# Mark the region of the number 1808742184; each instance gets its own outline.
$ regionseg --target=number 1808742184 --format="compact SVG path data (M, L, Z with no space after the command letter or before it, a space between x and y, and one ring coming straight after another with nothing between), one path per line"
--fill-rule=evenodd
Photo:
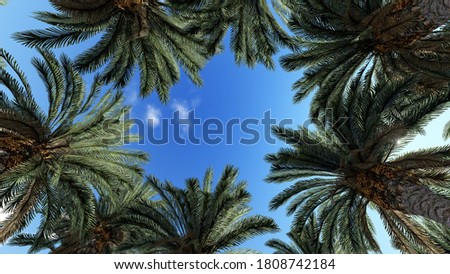
M257 269L296 269L301 270L333 269L335 268L335 263L334 259L263 259L258 259L257 262Z

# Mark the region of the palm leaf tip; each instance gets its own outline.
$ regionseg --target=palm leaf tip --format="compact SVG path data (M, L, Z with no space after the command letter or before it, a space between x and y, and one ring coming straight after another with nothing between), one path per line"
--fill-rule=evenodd
M448 139L450 138L450 122L448 122L444 127L444 129L443 138L447 140Z

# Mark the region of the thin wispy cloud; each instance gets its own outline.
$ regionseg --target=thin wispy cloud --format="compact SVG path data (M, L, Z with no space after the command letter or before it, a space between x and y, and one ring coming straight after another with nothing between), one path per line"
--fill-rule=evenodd
M201 103L201 101L200 97L197 97L193 99L188 101L180 101L175 99L171 105L171 109L175 112L178 111L180 114L180 118L183 119L188 119L189 113L191 111L199 107Z
M146 118L150 126L156 127L160 125L162 114L161 110L151 105L147 105L147 109Z
M175 100L174 103L171 104L171 107L174 112L179 112L180 119L188 119L189 115L189 111L191 110L189 106L186 102L180 102Z
M189 119L189 112L191 112L194 108L198 106L200 102L188 101L183 101L183 102L176 100L175 99L171 105L171 109L175 112L179 112L179 118L183 120L185 120ZM188 133L189 127L191 126L189 122L183 121L180 127L181 132L182 136L186 136Z

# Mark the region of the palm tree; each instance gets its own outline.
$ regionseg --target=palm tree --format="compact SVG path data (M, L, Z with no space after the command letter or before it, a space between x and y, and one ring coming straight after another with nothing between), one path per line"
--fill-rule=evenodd
M278 227L272 219L258 215L246 216L251 210L247 204L250 200L250 194L246 189L246 182L236 182L238 170L228 165L224 170L213 192L213 173L211 169L206 170L202 185L197 178L186 179L186 189L178 188L167 181L163 184L154 177L148 177L147 184L153 188L161 199L157 201L152 200L140 203L131 208L126 220L129 223L144 229L140 237L132 239L127 247L135 249L142 253L167 253L210 254L224 252L232 252L234 248L247 240L264 233L277 231Z
M34 58L32 62L43 82L48 96L49 105L47 113L37 104L25 75L11 56L1 49L0 54L18 77L16 78L4 69L0 67L0 82L12 96L11 101L5 92L0 93L0 204L9 216L0 226L0 243L19 232L39 213L42 220L37 232L41 236L48 235L56 224L55 221L63 209L70 216L73 229L82 233L94 225L95 217L95 193L99 195L112 195L117 188L134 182L142 178L141 164L147 160L146 154L141 152L126 150L119 148L127 139L136 139L128 134L131 121L124 118L129 111L128 107L122 106L123 96L121 92L109 91L106 95L100 96L102 84L97 76L90 90L85 92L85 86L80 75L73 68L73 64L64 54L59 62L52 53L40 50L43 60Z
M312 117L320 117L328 107L335 104L335 101L344 96L346 91L345 87L354 79L363 79L374 82L378 81L374 77L379 71L384 72L383 77L388 77L394 80L401 80L415 74L419 74L424 85L448 86L447 82L450 78L450 51L448 45L450 41L450 34L446 23L450 16L449 11L450 2L446 0L378 0L362 1L306 0L302 1L282 0L284 5L278 6L280 12L289 22L289 27L297 36L300 47L292 53L281 58L282 66L289 71L305 69L303 77L294 84L295 94L294 101L299 102L309 95L317 86L321 88L314 96L311 112Z
M272 130L281 139L287 142L292 147L281 149L278 153L266 155L266 159L271 165L271 174L267 177L267 181L280 183L295 180L297 181L273 198L270 204L270 209L276 209L290 200L287 210L289 215L294 214L294 224L299 231L303 231L305 224L312 214L317 213L320 224L320 237L324 249L335 252L338 245L340 252L351 253L381 252L374 236L370 220L367 213L368 206L378 211L393 241L394 246L407 253L438 253L443 251L425 231L425 227L414 216L422 216L450 228L450 209L448 169L450 162L450 146L445 146L426 149L399 155L400 150L417 134L421 132L424 125L449 106L450 93L448 89L431 91L426 96L418 94L413 91L417 83L411 80L406 82L394 83L387 81L377 83L371 91L369 82L361 82L353 81L349 88L349 96L334 108L334 117L342 117L339 123L333 124L329 118L323 122L315 121L316 130L311 131L306 127L300 127L296 130L276 127Z
M291 37L285 32L272 13L266 0L198 0L186 1L172 0L167 2L176 7L182 17L191 22L191 32L200 33L209 43L209 53L213 54L221 50L223 40L228 30L231 29L231 48L235 55L235 60L237 64L243 64L253 67L258 63L262 64L267 68L274 69L275 65L273 61L272 56L277 53L279 46L286 46L294 49L296 45ZM273 0L275 4L280 0Z
M279 239L272 239L266 242L267 246L275 249L274 254L321 254L328 253L322 248L322 244L319 238L320 234L320 224L313 213L309 218L308 222L304 226L301 232L294 227L287 235L290 239L293 242L289 244Z
M127 241L127 239L135 237L139 230L135 227L129 225L121 221L127 212L127 208L137 201L150 198L152 196L142 183L137 182L135 189L119 189L115 195L109 195L101 197L95 200L95 225L92 227L81 237L79 232L71 230L70 220L69 215L62 213L58 218L54 227L54 231L42 239L38 239L43 235L33 234L18 234L9 241L9 245L24 246L30 246L29 253L35 253L44 250L49 250L53 254L107 254L116 253L117 248Z
M143 0L49 0L60 13L44 12L38 12L35 18L54 26L43 30L34 30L18 33L13 37L27 46L36 46L46 48L65 46L79 43L98 34L103 34L96 45L82 52L75 60L75 67L82 72L92 72L106 64L100 78L108 82L114 82L118 87L122 87L129 82L134 71L135 66L139 66L140 74L140 96L147 96L155 89L161 101L166 103L169 99L169 90L180 78L179 64L194 84L201 85L202 81L198 73L208 58L206 46L200 37L189 34L185 29L185 23L174 15L168 1Z

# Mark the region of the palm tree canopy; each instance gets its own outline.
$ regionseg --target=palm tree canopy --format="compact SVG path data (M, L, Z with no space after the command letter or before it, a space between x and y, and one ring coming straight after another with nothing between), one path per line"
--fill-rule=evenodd
M159 196L160 200L143 202L131 208L127 218L128 223L144 228L145 232L142 236L131 241L129 246L137 249L142 253L179 253L210 254L231 251L245 241L261 234L277 231L278 227L272 219L260 215L246 216L251 210L247 203L251 200L250 194L246 189L246 182L236 182L238 170L228 165L223 172L214 190L213 189L213 173L211 169L207 170L202 183L196 178L186 179L186 189L179 188L168 182L162 183L154 177L148 177L147 183Z
M81 233L94 225L95 206L94 191L100 195L113 195L115 188L138 181L142 176L141 164L147 160L147 155L143 152L120 149L125 141L134 141L134 137L129 135L130 120L124 118L130 109L122 105L123 93L111 90L105 95L100 97L102 84L97 76L89 92L85 90L85 85L80 75L73 69L74 65L64 54L58 61L52 53L40 50L43 59L34 58L32 62L43 82L49 103L48 111L44 111L36 102L26 76L9 54L1 49L0 56L5 60L17 77L12 76L6 69L0 68L0 84L6 88L8 93L0 92L0 203L10 215L0 226L0 243L9 237L23 229L37 213L41 215L41 224L38 229L38 234L46 236L55 224L56 218L64 209L71 218L71 226Z
M296 45L295 41L291 38L277 21L270 9L267 0L204 0L183 1L173 0L168 2L173 5L183 18L190 22L190 32L200 33L205 40L209 41L209 53L213 54L219 51L223 48L222 43L227 31L231 28L231 48L235 55L235 60L237 64L244 64L250 67L254 67L258 63L262 63L266 68L275 69L275 64L271 56L276 54L280 46L294 49ZM275 5L280 0L273 0Z
M442 86L448 86L447 82L450 78L450 53L448 45L450 38L449 25L441 25L442 21L433 18L432 11L438 9L444 10L448 20L448 1L385 1L381 0L357 1L307 0L303 1L283 0L284 5L279 8L281 14L288 20L290 29L297 35L300 47L282 58L282 66L289 71L305 69L303 77L292 86L297 92L294 98L295 103L301 101L318 87L319 91L314 95L311 116L318 117L333 104L334 99L340 97L352 79L364 79L368 81L377 81L375 77L380 71L385 73L381 76L397 80L416 74L423 78L422 83L427 86L431 83Z
M44 48L49 48L77 44L98 34L103 34L96 45L82 52L75 60L75 67L82 72L91 72L103 67L101 75L102 80L115 83L117 87L124 87L130 80L137 65L140 69L140 95L146 97L155 89L162 102L167 102L169 98L169 90L180 78L180 64L189 78L197 85L203 84L199 73L208 58L207 47L201 38L186 31L186 24L176 16L169 5L164 1L145 0L89 1L50 0L59 13L41 12L36 13L36 18L53 26L44 30L34 30L21 32L14 35L15 39L27 46L36 46Z
M141 200L148 199L153 196L143 184L137 181L135 186L118 189L114 195L99 197L95 202L95 225L92 227L81 237L77 231L71 229L69 215L62 213L56 221L57 224L53 227L54 231L42 239L38 239L43 235L33 234L18 234L9 241L9 245L24 246L30 246L29 253L35 253L44 250L49 250L53 254L108 254L115 253L117 249L130 238L133 238L140 231L135 227L123 222L127 209L134 203Z
M443 252L424 231L424 227L413 218L414 214L441 221L448 226L450 204L448 196L448 167L450 159L450 147L447 146L412 152L404 155L399 155L400 150L417 134L422 132L422 128L431 119L448 107L450 95L448 89L431 91L425 96L413 92L417 82L411 81L397 83L387 82L377 83L373 89L369 88L370 83L354 81L349 88L348 95L328 118L323 121L315 120L316 130L312 131L303 126L295 130L276 127L272 130L279 137L293 147L283 148L277 153L267 155L266 159L271 165L271 174L266 178L270 182L296 181L272 200L270 206L275 209L291 200L287 207L288 214L294 214L294 224L301 232L311 214L317 213L320 224L320 238L326 251L336 252L336 245L345 253L364 253L370 251L380 252L373 234L371 223L367 215L368 205L378 210L393 241L395 247L404 252L413 253L426 253Z

